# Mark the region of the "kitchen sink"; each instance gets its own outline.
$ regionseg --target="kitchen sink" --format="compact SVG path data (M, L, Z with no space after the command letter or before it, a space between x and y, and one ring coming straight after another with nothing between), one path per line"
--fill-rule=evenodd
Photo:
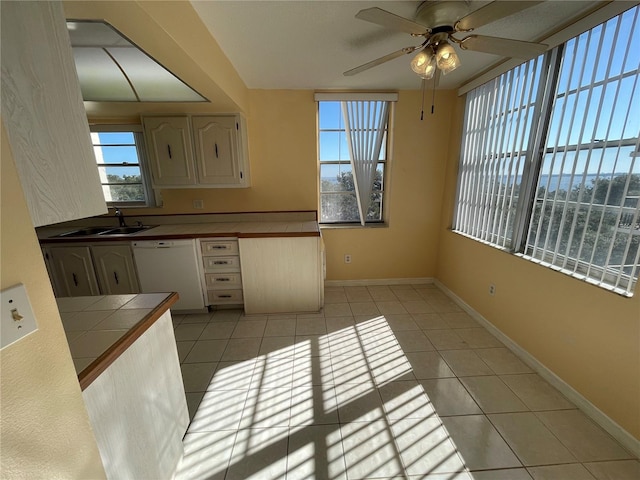
M102 233L110 230L114 227L91 227L70 231L55 236L58 237L70 237L85 236L102 234Z
M153 228L153 226L126 226L125 227L121 227L110 229L102 232L98 235L123 235L136 233L148 229Z

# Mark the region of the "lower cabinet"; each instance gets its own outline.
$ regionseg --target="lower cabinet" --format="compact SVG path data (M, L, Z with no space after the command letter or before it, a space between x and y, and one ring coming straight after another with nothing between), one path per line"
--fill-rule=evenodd
M324 293L321 237L280 237L278 238L239 238L239 245L243 283L245 314L300 312L317 312L322 308Z
M126 244L68 246L60 246L44 247L43 252L56 296L61 297L88 296L104 294L120 294L139 293L138 281L130 245Z
M100 293L92 260L89 246L78 246L76 247L52 247L48 249L51 259L52 272L54 277L53 285L57 287L56 295L64 297L85 296L99 295Z
M139 293L139 289L134 262L130 246L128 245L112 245L110 246L92 246L91 250L98 279L103 294L118 294Z
M202 254L203 280L208 305L226 305L243 304L243 290L238 243L236 238L208 240L200 240Z

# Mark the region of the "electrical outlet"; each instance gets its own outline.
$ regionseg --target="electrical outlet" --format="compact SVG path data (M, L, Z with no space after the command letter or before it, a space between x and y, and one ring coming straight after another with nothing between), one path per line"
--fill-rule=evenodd
M25 336L37 330L37 325L35 319L27 294L26 290L23 284L19 284L0 292L1 313L0 336L0 348L3 348L19 340Z
M193 208L196 209L202 209L204 208L204 204L203 200L199 199L195 199L197 200L193 200Z
M352 258L350 254L345 254L344 256L344 260L345 264L350 264L352 260Z
M490 284L489 287L489 295L494 296L496 293L496 286L494 284Z

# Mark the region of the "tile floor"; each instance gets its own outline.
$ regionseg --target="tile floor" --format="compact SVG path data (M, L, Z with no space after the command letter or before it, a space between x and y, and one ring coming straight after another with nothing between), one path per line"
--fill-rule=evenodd
M563 480L582 479L619 480L640 478L640 462L519 359L433 285L406 285L326 288L326 305L321 314L244 316L240 310L225 310L203 315L175 315L175 333L192 422L184 439L185 454L175 477L179 479L322 479L417 478L457 480Z

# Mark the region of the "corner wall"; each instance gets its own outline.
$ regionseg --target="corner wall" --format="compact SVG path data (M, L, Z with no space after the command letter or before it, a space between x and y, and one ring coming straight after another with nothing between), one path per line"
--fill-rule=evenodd
M389 181L385 186L385 200L388 211L388 226L379 228L324 228L322 232L326 246L327 280L340 280L414 278L434 277L436 273L443 184L449 147L449 136L452 108L455 104L455 91L437 90L434 115L430 113L429 105L425 106L424 120L420 120L422 95L420 91L401 91L395 108ZM344 264L344 254L352 254L352 264Z
M0 259L1 268L0 290L21 283L25 284L39 330L0 351L0 475L4 479L21 478L106 478L89 420L41 252L26 204L6 134L2 124L1 146Z
M437 278L470 306L537 359L633 436L640 440L640 288L636 287L635 297L626 298L454 233L450 231L455 196L461 133L464 108L464 97L457 101L451 125L451 151L448 159L438 257ZM496 285L496 296L488 295L488 287L491 282Z

